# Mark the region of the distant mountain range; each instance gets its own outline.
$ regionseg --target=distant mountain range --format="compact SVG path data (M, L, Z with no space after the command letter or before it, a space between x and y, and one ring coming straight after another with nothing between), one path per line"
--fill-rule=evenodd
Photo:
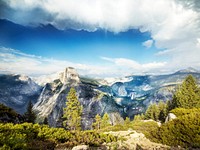
M90 128L96 114L103 115L106 111L109 115L112 123L114 124L118 121L122 121L126 116L133 118L135 114L143 113L149 104L155 102L171 100L177 86L190 74L194 76L200 85L200 72L192 68L184 69L168 75L146 75L130 76L118 79L106 80L102 79L100 80L89 78L79 76L74 68L69 67L59 74L53 75L51 77L45 76L36 80L26 76L18 75L0 75L0 102L22 114L25 112L28 101L31 100L34 104L34 110L38 116L37 122L42 122L46 116L51 126L61 126L63 109L65 107L66 97L68 92L71 87L75 87L79 101L80 101L83 107L82 124L83 128L88 129ZM41 84L36 84L40 82Z

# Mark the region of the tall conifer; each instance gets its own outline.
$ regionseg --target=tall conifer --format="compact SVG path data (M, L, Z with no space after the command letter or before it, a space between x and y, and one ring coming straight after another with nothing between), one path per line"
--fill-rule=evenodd
M71 88L67 96L66 108L64 108L63 118L66 119L63 122L64 127L65 127L71 130L80 130L81 128L81 119L82 111L82 107L76 95L76 92L74 88Z

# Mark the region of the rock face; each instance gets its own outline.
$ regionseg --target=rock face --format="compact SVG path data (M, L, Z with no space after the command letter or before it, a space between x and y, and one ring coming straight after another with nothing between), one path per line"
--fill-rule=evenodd
M12 108L19 113L22 114L26 111L26 107L28 103L31 100L33 104L34 103L36 102L39 95L41 91L41 87L38 85L32 80L29 77L21 75L0 75L0 103L1 103L11 108Z
M89 83L83 83L78 76L78 75L75 70L71 68L68 68L61 74L60 79L55 80L51 83L47 83L43 89L41 93L37 103L34 105L34 109L37 113L41 122L46 116L48 119L49 125L52 126L56 127L57 126L61 126L62 120L61 118L63 114L63 108L66 107L66 97L71 87L74 87L76 90L78 98L80 102L83 107L82 124L83 129L90 129L95 116L97 114L103 115L106 111L109 115L110 113L113 119L114 117L112 116L117 116L112 114L113 113L118 114L119 116L123 116L124 114L123 108L115 102L115 100L108 94L103 92L98 89L98 86L87 84Z
M64 72L60 73L60 80L63 84L74 83L76 84L80 82L80 79L78 74L74 68L70 67L69 67L67 68L66 68Z

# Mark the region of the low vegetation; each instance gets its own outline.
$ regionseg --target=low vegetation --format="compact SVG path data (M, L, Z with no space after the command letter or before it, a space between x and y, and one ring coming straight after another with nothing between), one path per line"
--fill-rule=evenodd
M189 114L187 109L186 108L184 112L183 108L181 111L183 115L181 115L179 114L178 118L175 119L164 124L155 132L150 135L152 135L151 139L156 142L160 142L171 146L179 146L187 148L200 148L200 120L199 115L200 117L200 112L198 111L199 112L195 111L198 109L192 110ZM177 110L173 110L176 111L177 113Z
M2 149L53 149L57 146L55 145L61 144L68 148L76 145L85 144L91 146L99 146L103 144L104 143L108 143L112 142L117 141L117 138L114 136L106 134L95 132L97 131L70 131L66 130L63 128L51 128L46 125L41 125L29 123L17 124L8 123L6 124L0 124L0 147L2 147Z

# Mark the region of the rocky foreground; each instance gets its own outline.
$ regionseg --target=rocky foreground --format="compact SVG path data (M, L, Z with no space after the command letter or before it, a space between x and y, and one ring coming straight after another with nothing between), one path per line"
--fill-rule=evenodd
M156 150L160 149L165 150L169 149L169 146L164 145L157 143L152 142L148 139L147 139L143 133L139 133L133 130L129 130L127 131L119 131L115 132L111 131L106 133L111 134L113 134L112 135L121 137L122 139L118 144L116 148L118 149L135 150L141 149L144 150Z
M72 150L167 150L172 149L168 146L157 143L152 142L148 139L147 139L143 133L139 133L131 129L127 131L120 131L112 132L114 131L106 132L104 133L106 134L110 134L119 137L119 141L112 143L105 143L103 146L99 147L90 147L86 145L79 145L72 148ZM56 148L54 149L58 150L68 150L68 148L64 148L59 146ZM69 150L71 150L70 148Z

